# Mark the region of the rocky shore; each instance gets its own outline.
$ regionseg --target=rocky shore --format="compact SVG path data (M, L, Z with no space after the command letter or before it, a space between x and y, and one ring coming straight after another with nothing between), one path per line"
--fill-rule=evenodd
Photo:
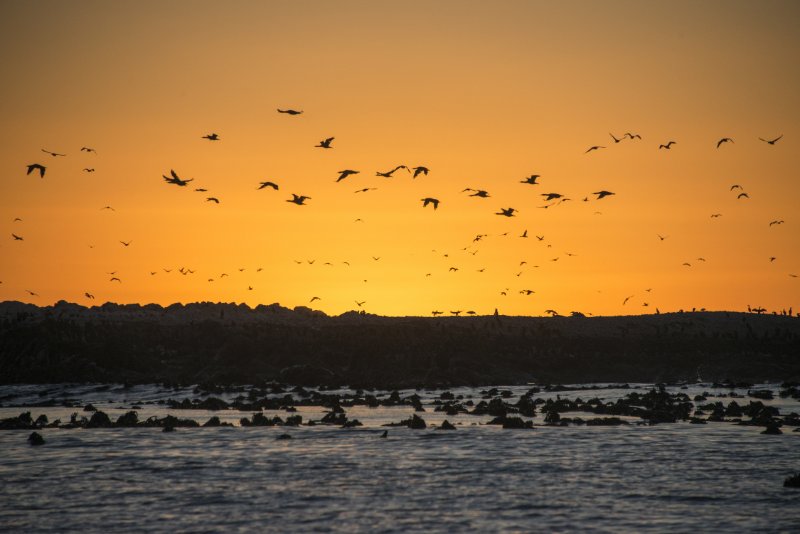
M107 304L89 308L64 302L46 308L17 302L0 302L0 383L106 382L247 383L275 380L308 386L335 385L390 388L401 387L544 383L724 381L800 381L800 319L788 316L730 312L694 312L612 317L521 317L501 316L453 317L382 317L352 312L333 317L302 307L291 310L276 304L251 308L245 305L208 303L168 306Z

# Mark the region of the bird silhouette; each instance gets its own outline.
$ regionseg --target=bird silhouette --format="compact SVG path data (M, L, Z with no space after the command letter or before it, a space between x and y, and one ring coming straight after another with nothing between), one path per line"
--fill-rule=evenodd
M774 262L777 258L773 256L769 258L770 263L771 262Z
M100 211L105 210L114 211L116 210L112 207L108 205L107 205L100 209L102 210Z
M749 199L750 198L748 194L745 192L743 192L738 195L737 194L737 199L745 198Z
M298 205L304 205L305 200L309 200L312 198L302 195L297 195L293 193L292 194L293 198L285 201L289 202L294 203Z
M524 231L519 237L523 238L527 238L528 236L527 229L524 230Z
M769 225L770 227L774 225L777 225L782 224L786 221L782 220L774 220L769 223Z
M395 172L400 169L404 169L408 172L410 173L411 172L407 166L403 165L399 165L393 169L389 171L383 172L379 172L381 171L376 172L376 176L378 176L386 178L391 178L394 172Z
M38 293L36 293L33 291L26 289L25 291L31 296L39 296Z
M657 234L657 238L658 237L660 241L664 241L669 236L663 236L659 234Z
M208 190L204 188L195 188L194 191L197 192L207 192Z
M735 184L731 186L729 190L732 191L735 189L743 189L741 185L737 184Z
M87 292L84 293L84 294L86 298L91 299L95 299L95 296Z
M432 204L435 210L437 209L440 201L438 199L430 197L426 197L420 200L423 202L423 208L427 206L428 204Z
M670 141L665 144L661 144L659 145L659 149L671 149L671 146L677 143L674 141Z
M303 112L302 110L286 109L285 110L281 109L277 109L278 112L281 113L285 114L292 115L292 116L302 114Z
M634 138L642 140L640 139L642 139L640 135L638 134L633 134L629 132L626 132L623 137L629 137L632 141Z
M449 270L449 272L456 272L460 269L456 267L450 267Z
M720 213L713 213L715 214L711 214L711 218L717 218L722 216L722 214Z
M604 190L602 190L598 192L594 192L593 194L597 195L597 200L599 200L607 196L614 195L615 195L615 193Z
M113 282L115 281L121 283L121 279L117 277L113 277L108 281Z
M214 197L207 197L206 201L209 202L213 202L217 204L221 203L220 202L218 198Z
M444 313L441 311L436 311L436 310L431 312L432 316L442 315Z
M596 146L592 146L585 151L585 153L588 153L592 151L596 151L597 150L606 148L605 146L601 146L595 145Z
M23 237L20 236L13 233L12 232L12 236L15 241L22 241L24 240Z
M514 216L514 212L517 211L515 208L501 208L501 212L497 212L494 214L503 216L510 217Z
M373 190L377 190L377 188L372 188L369 187L361 189L355 191L355 193L362 193L367 192Z
M354 301L357 305L358 307L362 307L365 302L367 301Z
M320 297L314 296L314 298L313 296L309 302L310 303L312 303L317 300L321 300L321 298Z
M95 169L93 168L84 168L83 171L88 173L95 172Z
M268 187L273 189L277 191L278 189L279 191L279 186L273 182L267 181L263 182L260 182L260 186L256 189L260 190Z
M717 142L716 147L719 148L723 143L727 143L728 142L732 143L734 142L733 139L726 137L721 139Z
M132 242L133 241L124 242L126 241L119 241L123 246L128 247Z
M534 237L536 237L538 241L543 241L545 237L546 236L541 236L537 235Z
M423 166L413 167L413 174L412 178L415 178L421 174L423 174L427 176L429 172L428 168Z
M347 169L345 170L339 171L339 176L336 181L337 183L351 175L357 174L361 171L359 171Z
M44 177L46 171L46 167L40 164L36 163L32 164L27 165L27 171L26 175L30 175L34 170L38 171L40 175L40 179Z
M556 199L562 198L563 196L562 194L556 193L544 193L540 195L544 197L545 197L545 201L550 201Z
M535 291L528 289L523 289L525 290L520 290L519 294L523 294L528 296L535 293Z
M612 137L612 138L615 144L618 143L624 139L625 138L623 135L623 138L617 138L611 133L608 134Z
M81 147L80 151L89 153L90 152L95 154L96 155L97 153L95 149L94 148L86 147Z
M206 139L210 141L216 141L220 140L220 139L217 133L211 133L201 137L204 139Z
M191 179L185 180L181 179L174 170L170 170L171 177L167 177L166 175L162 175L164 179L167 183L174 184L183 187L195 179Z
M323 140L317 145L314 146L316 147L323 148L325 149L329 149L333 147L329 146L332 144L330 143L335 139L334 137L330 137Z
M630 296L625 297L625 299L624 299L622 304L625 305L629 300L629 299L633 297L632 295Z
M537 181L537 179L541 176L537 174L534 174L521 181L520 182L520 183L533 185L539 185Z
M760 137L758 139L770 145L773 145L784 136L783 135L782 133L780 136L771 140L764 139Z
M66 156L66 154L49 151L45 149L41 149L41 151L50 155L54 157L62 157Z

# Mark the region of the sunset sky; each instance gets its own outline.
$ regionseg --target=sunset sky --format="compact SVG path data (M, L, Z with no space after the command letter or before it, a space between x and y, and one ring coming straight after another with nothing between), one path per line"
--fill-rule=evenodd
M430 315L431 310L542 316L548 309L607 315L651 313L682 309L745 310L748 306L800 310L800 270L800 3L793 1L561 2L463 1L111 2L3 1L0 6L0 299L50 304L62 299L83 304L217 301L310 306L334 315L356 308L383 315ZM431 169L415 179L401 168L389 180L375 175L400 165ZM171 168L190 183L184 188L164 182ZM542 193L561 193L570 201L545 203ZM311 197L303 207L285 201L294 193ZM47 166L44 178L26 170L34 162ZM437 210L421 205L426 196L441 200ZM487 190L489 198L471 197L463 189ZM263 180L278 183L280 190L256 189ZM361 171L337 183L338 170ZM519 183L532 174L540 175L538 186ZM513 218L495 215L509 206L518 210ZM616 193L598 201L592 193L603 190ZM303 110L296 116L278 113L277 108ZM314 146L334 136L330 150ZM627 132L642 136L614 143ZM202 139L214 131L220 141Z

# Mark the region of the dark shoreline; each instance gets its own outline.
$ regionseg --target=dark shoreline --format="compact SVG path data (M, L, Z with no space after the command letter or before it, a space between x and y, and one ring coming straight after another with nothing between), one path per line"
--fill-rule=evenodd
M498 316L425 318L419 317L392 318L348 313L333 318L306 308L289 309L274 305L251 308L244 305L203 303L164 307L108 304L90 308L62 302L48 308L8 301L0 304L0 383L112 382L249 384L274 380L307 386L340 385L383 388L542 383L729 381L737 382L800 381L800 319L787 316L729 312L690 312L618 317L520 317Z

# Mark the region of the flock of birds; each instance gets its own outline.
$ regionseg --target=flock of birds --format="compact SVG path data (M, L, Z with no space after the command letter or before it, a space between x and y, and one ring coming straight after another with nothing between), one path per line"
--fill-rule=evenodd
M395 172L404 171L414 179L428 176L431 170L423 165L414 166L398 165L388 171L375 171L376 178L392 179ZM544 203L540 208L548 209L573 200L562 193L549 191L540 193ZM194 178L182 178L173 168L168 173L162 175L165 184L183 188L189 188ZM37 175L44 180L47 172L47 165L37 162L27 165L27 175ZM488 190L466 187L460 192L481 200L492 198ZM626 131L621 137L609 134L614 144L626 141L642 141L642 135ZM305 194L291 193L291 197L284 201L304 207L313 198ZM442 202L439 198L428 196L420 199L422 208L431 207L436 211ZM336 174L335 183L340 183L362 171L351 169L343 169ZM509 218L518 215L519 209L510 206L499 208L495 215ZM540 186L540 174L531 174L518 182L526 186ZM738 200L748 200L750 195L738 184L732 184L730 191L735 192ZM272 181L260 181L255 189L279 191L280 185ZM326 137L313 147L327 150L332 150L335 137ZM590 193L599 201L617 194L604 188ZM223 139L218 133L212 132L200 137L210 142L219 142ZM276 112L292 116L302 115L302 110L278 108ZM672 139L658 145L658 150L671 150L678 143ZM64 158L66 154L42 148L42 152L54 158ZM782 139L783 134L771 139L757 138L772 147ZM723 137L716 142L717 149L735 141L729 137ZM476 315L474 310L450 310L450 314L456 316L461 314ZM584 154L607 149L606 145L591 145ZM220 205L220 197L207 194L204 201ZM184 276L195 274L194 270L183 267L175 271ZM518 294L528 296L535 294L535 290L524 288L518 290ZM79 150L83 153L98 155L94 148L84 146ZM14 242L23 242L25 237L15 232L10 235ZM110 274L109 282L123 283L113 270ZM488 234L477 234L472 241L472 245L486 238ZM784 224L784 219L776 219L769 222L769 227ZM366 193L378 188L365 186L354 193ZM357 307L362 310L366 300L354 300ZM208 193L206 188L191 186L195 192ZM498 292L500 296L507 296L511 290L507 287ZM462 251L475 255L478 251L465 246ZM130 247L132 240L119 240L121 246ZM84 297L90 300L95 300L94 294L86 290ZM545 313L554 316L560 315L556 310L548 309ZM308 304L323 300L318 296L312 296ZM34 290L26 289L29 296L40 296ZM626 305L634 295L629 295L623 300L622 305ZM92 167L84 167L83 172L90 173L96 170ZM526 228L518 238L528 238L528 232ZM659 241L665 241L669 236L657 234ZM457 272L460 267L450 266L448 272ZM434 310L432 316L443 315L444 311ZM588 193L581 200L588 203L591 199ZM113 207L106 205L101 210L115 211ZM539 242L545 241L545 236L535 235ZM305 260L305 264L313 265L316 260ZM228 273L221 273L217 278L229 277ZM722 213L714 213L710 216L717 219ZM682 266L691 267L691 263L687 261ZM518 267L523 267L528 262L522 261ZM293 260L298 264L303 264L303 260ZM163 268L166 274L174 270ZM520 277L524 271L519 271L515 277ZM253 285L247 285L248 290L253 291ZM751 310L766 310L747 306ZM777 257L770 257L769 261L774 262ZM158 271L150 271L150 275L156 275ZM704 258L700 257L695 260L705 262ZM645 301L641 305L646 307L650 304ZM208 282L213 282L216 278L208 278ZM254 271L261 272L263 268L259 267ZM509 236L507 231L499 236ZM566 256L576 256L568 251ZM329 261L323 265L334 266ZM241 267L237 271L244 272L245 268ZM349 266L349 262L343 261L343 265ZM554 262L560 258L556 257L550 260ZM19 217L13 222L22 222ZM373 256L375 262L381 258ZM794 279L798 276L790 273ZM442 254L446 259L449 254ZM360 218L355 222L363 222ZM430 272L424 276L431 276Z

